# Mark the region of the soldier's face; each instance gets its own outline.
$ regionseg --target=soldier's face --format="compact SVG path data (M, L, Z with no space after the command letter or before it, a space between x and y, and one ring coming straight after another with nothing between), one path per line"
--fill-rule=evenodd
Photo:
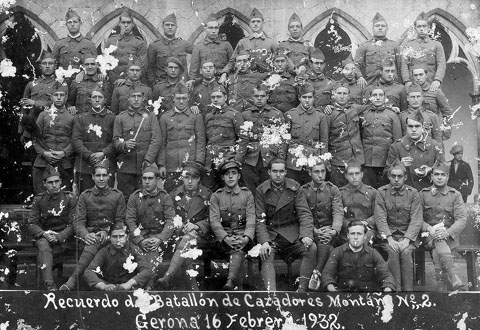
M289 24L288 29L289 32L291 37L294 39L298 39L301 37L302 33L302 26L300 22L293 22Z
M381 38L385 37L388 30L388 27L386 22L385 21L381 21L374 24L373 25L373 33L374 37Z
M446 186L449 178L449 174L443 171L438 169L434 169L431 175L432 181L435 186L439 188L444 188L442 187Z
M347 180L350 185L355 187L359 186L362 182L363 177L363 173L359 167L350 167L352 168L348 168L345 174L345 176Z
M158 177L152 172L146 172L142 174L142 183L143 187L146 191L150 193L155 191L157 187L158 181Z
M266 106L268 99L268 97L266 91L260 91L254 90L253 95L253 99L254 103L257 108L261 109Z
M132 32L134 26L133 21L130 17L121 17L120 20L120 24L122 29L125 34L128 34Z
M113 247L118 250L122 249L126 244L127 242L127 235L125 230L123 229L116 229L112 231L110 235L110 241Z
M349 100L350 96L349 93L349 89L345 87L338 87L335 91L333 95L335 102L342 106L346 104Z
M304 94L299 97L300 102L303 107L308 110L309 109L313 106L314 101L314 97L313 92L309 92L309 93Z
M171 38L175 36L177 28L177 25L173 23L169 22L163 24L164 35L168 38Z
M188 106L188 102L189 98L188 99L188 94L174 94L174 99L173 97L175 107L180 111L182 111Z
M141 68L142 67L135 65L133 65L129 67L128 72L128 76L130 80L135 81L139 81L142 73Z
M350 63L346 65L345 66L342 71L342 75L344 76L346 80L350 81L354 79L355 75L355 64L351 63Z
M136 110L141 108L143 104L144 100L144 98L143 93L139 92L134 92L136 93L131 93L128 100L129 100L129 104L132 109Z
M396 73L395 67L391 66L393 67L384 67L382 71L382 79L389 83L393 81Z
M311 169L310 169L309 173L311 177L313 182L317 184L321 184L325 181L326 173L326 169L325 164L318 164L320 165L316 165Z
M239 170L236 168L230 168L232 169L228 169L222 176L222 178L224 182L226 187L230 188L234 188L237 185L241 175L240 174Z
M284 57L279 57L275 59L274 62L275 71L279 73L283 73L286 71L287 65L287 59Z
M321 59L316 59L312 58L311 61L312 65L312 69L315 74L319 74L323 73L324 70L326 65L325 62L325 60Z
M105 103L105 98L103 94L97 91L93 91L90 98L92 107L96 109L100 109L104 107Z
M206 37L212 40L216 39L218 37L219 29L219 23L216 21L210 21L212 22L207 22L205 28Z
M364 227L359 225L357 226L353 226L349 228L348 227L348 232L347 237L350 245L356 249L360 248L364 243L365 239L365 236Z
M96 168L94 173L92 176L92 180L94 181L94 185L99 189L103 189L107 187L108 186L109 174L106 168Z
M239 55L241 56L237 56L235 62L235 66L238 72L243 72L243 73L248 71L251 65L249 56L247 55Z
M420 92L412 92L408 93L408 99L407 97L408 103L410 108L415 109L416 109L420 108L423 102L423 94Z
M381 89L373 89L370 95L370 100L374 106L379 107L385 104L385 94L383 90Z
M402 188L404 184L406 179L406 175L403 170L394 168L394 169L391 170L389 174L389 179L391 184L394 189L398 190Z
M180 72L180 66L175 63L170 62L168 63L167 64L167 75L171 78L176 78L179 76Z
M82 23L79 17L73 17L69 19L68 19L66 23L68 32L72 35L75 35L79 33L80 32L80 28L82 24Z
M251 28L253 32L258 33L262 32L263 28L264 22L262 19L258 18L254 18L250 20L250 28Z
M419 20L415 22L415 29L418 36L422 38L426 36L428 33L429 29L429 25L427 21L423 20Z
M211 62L207 62L203 64L201 69L200 72L201 73L203 78L208 80L212 79L215 75L215 71L216 72L214 64Z
M47 58L45 58L45 59L41 61L40 66L41 71L43 75L48 77L52 75L55 71L55 59Z
M409 118L407 121L407 133L410 137L412 140L416 140L420 139L423 134L424 130L422 123L419 122L411 119Z
M194 191L198 188L200 180L200 176L195 174L187 173L186 173L182 175L182 177L184 185L186 191Z
M414 69L412 72L413 79L415 83L421 86L426 83L427 77L427 76L424 69Z
M96 59L94 58L88 58L84 60L83 66L87 75L92 76L96 74L97 72L97 66Z
M454 159L457 161L461 161L463 158L463 152L459 152L454 154Z
M268 171L270 178L274 184L279 185L283 184L285 180L286 174L285 164L281 163L274 163Z
M55 91L51 96L51 98L55 107L57 108L61 108L66 104L67 98L66 93L63 91Z
M211 93L211 100L213 104L214 105L218 107L223 107L225 104L227 100L226 95L219 91L216 91Z
M53 176L46 178L44 181L44 186L48 194L53 195L55 195L59 193L61 189L62 181L60 177L58 176Z

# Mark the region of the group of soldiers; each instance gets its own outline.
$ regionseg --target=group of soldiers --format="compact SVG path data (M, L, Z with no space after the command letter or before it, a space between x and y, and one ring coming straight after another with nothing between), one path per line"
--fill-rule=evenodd
M263 32L264 16L255 8L250 15L251 35L240 40L235 49L218 35L220 23L211 15L204 22L205 38L194 46L176 36L177 20L173 13L163 19L163 37L149 45L134 33L135 21L128 7L119 16L120 33L110 36L104 48L112 47L118 66L102 73L94 45L79 32L82 21L77 12L69 10L65 18L69 36L56 42L52 54L44 52L40 61L41 76L28 84L24 94L19 132L26 146L32 145L36 152L32 173L35 194L29 224L39 250L45 289L57 290L52 275L53 249L67 249L75 240L82 251L72 275L59 289L74 290L82 273L90 286L100 290L171 288L178 276L186 276L190 290L199 289L193 259L209 247L230 257L225 291L238 287L245 255L259 255L265 290L276 290L275 257L288 261L302 258L297 290L414 290L412 253L421 243L432 251L438 290L466 288L455 270L452 252L467 221L464 202L474 186L470 167L462 160L463 146L455 145L450 152L455 156L450 165L445 162L443 140L450 138L453 111L440 87L446 67L443 45L429 37L429 20L423 12L414 21L417 36L402 47L386 37L388 24L378 12L373 19L373 39L361 44L353 57L342 62L342 79L338 82L324 75L325 55L302 38L303 24L295 13L288 22L289 39L278 44ZM57 66L67 72L80 67L79 73L60 81L54 77ZM168 271L159 275L159 267L165 259L170 261ZM191 54L189 69L186 54Z

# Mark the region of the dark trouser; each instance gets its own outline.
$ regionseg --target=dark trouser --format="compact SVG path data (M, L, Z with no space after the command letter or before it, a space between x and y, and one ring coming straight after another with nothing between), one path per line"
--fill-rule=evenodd
M202 175L202 179L203 185L211 191L214 192L224 185L221 182L220 174L217 170L212 168L210 171L207 171Z
M46 283L54 283L52 268L53 264L53 249L61 253L68 249L75 249L71 241L66 242L61 244L50 244L46 238L40 238L35 241L35 244L39 251L38 262L41 267L41 273L45 284Z
M413 285L414 281L413 276L413 258L412 254L416 248L411 241L406 249L400 252L394 251L386 241L381 244L383 250L387 252L388 256L388 261L389 268L394 278L396 285L396 289L399 291L413 291ZM391 236L398 241L401 237Z
M34 195L45 191L43 176L46 167L33 167L32 170L33 183ZM57 167L61 175L62 183L63 190L68 191L72 191L73 181L74 176L73 173L73 167L68 169L64 169L60 167ZM53 165L54 167L57 165Z
M341 166L331 165L331 170L329 173L329 181L335 185L340 188L341 187L347 184L348 182L345 176L346 171L345 167Z
M324 267L330 255L331 251L333 251L333 246L329 244L327 244L321 243L318 239L314 239L315 243L317 247L316 258L316 264L315 269L322 273Z
M302 185L307 183L311 181L311 178L307 170L303 169L299 170L287 169L287 177L288 177L296 181Z
M369 167L365 166L364 168L363 166L363 181L364 183L373 187L376 189L380 187L389 183L387 176L383 173L385 168L383 167Z
M277 235L274 241L270 243L271 247L271 252L267 260L262 261L261 272L265 287L269 291L276 291L276 275L274 265L275 255L278 253L285 260L294 260L302 256L302 260L300 268L299 290L304 290L308 287L308 282L315 266L316 253L317 249L315 244L312 244L306 251L304 244L298 240L293 243L290 242L280 235Z
M255 195L256 189L261 183L269 179L268 173L268 169L264 165L260 156L257 163L255 166L244 164L242 168L242 175L245 186Z
M428 236L426 239L422 241L428 249L432 249L431 254L434 266L435 272L435 279L437 283L437 291L446 291L447 286L446 281L449 281L453 286L456 281L460 281L456 272L456 269L451 249L447 241L445 240L433 240L431 236Z
M140 172L140 174L130 173L123 173L117 172L117 182L118 180L117 188L123 193L125 198L126 198L127 200L131 193L132 193L136 190L141 188L142 186L142 177Z
M78 261L77 262L74 272L72 274L65 284L71 289L75 288L78 282L79 277L83 274L84 271L89 265L94 258L96 254L101 248L110 244L109 240L102 244L97 240L95 244L89 245L85 245Z
M169 193L175 189L176 188L183 184L182 178L182 172L167 172L166 177L164 181L164 190L165 190Z

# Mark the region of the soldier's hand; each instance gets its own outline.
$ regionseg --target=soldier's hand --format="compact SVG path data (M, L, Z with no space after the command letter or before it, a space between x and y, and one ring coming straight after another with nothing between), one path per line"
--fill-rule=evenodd
M195 232L201 228L197 225L190 222L187 222L183 227L182 229L183 233L187 234L187 233L191 232Z
M266 243L263 243L260 249L260 254L261 260L267 260L269 257L271 253L271 247L269 243L268 242L264 242Z
M386 287L385 289L384 287L384 292L393 292L393 291L390 287Z
M412 81L409 81L404 84L406 89L408 89L410 85L411 86L412 85Z
M334 107L330 105L326 105L323 110L324 113L328 115L332 113L334 108L332 108Z
M45 151L42 155L45 160L50 164L55 163L57 161L52 152L48 151Z
M335 286L333 285L335 284L330 284L328 285L327 286L327 291L332 292L337 292L337 290Z
M432 235L434 239L438 240L442 240L447 238L447 233L445 227L438 227L440 228L436 228L434 234Z
M226 236L224 239L225 244L226 244L230 247L234 249L235 249L235 241L234 237L230 236Z
M401 161L405 167L410 167L412 165L413 159L412 157L408 156L404 157L403 158L402 156Z
M114 86L117 87L119 87L125 84L126 79L122 79L121 78L117 79L114 83Z
M22 98L20 102L20 105L25 106L35 106L35 101L31 99L27 98Z
M107 291L115 291L117 287L116 285L112 284L106 284L103 289L100 290Z
M144 251L148 251L149 249L149 243L148 239L145 239L140 242L140 246Z
M104 156L104 153L102 152L95 152L97 153L92 153L89 157L89 159L90 165L94 166L95 165L103 160Z
M195 115L200 113L200 111L198 107L198 106L195 105L191 107L190 108L193 114L195 114Z
M397 114L401 113L400 112L400 108L398 107L392 106L391 109Z
M393 237L389 236L387 239L389 245L392 250L396 252L399 250L398 242L393 239Z
M84 236L83 239L86 245L92 245L96 243L97 242L97 238L96 234L92 232L93 233L89 233Z
M149 244L151 250L155 250L158 249L162 241L161 239L154 237L153 237L149 239L150 243Z
M361 77L357 79L357 83L356 83L358 88L362 89L366 87L367 85L367 81L362 77Z
M99 231L101 232L97 232L96 235L98 237L98 241L102 244L106 242L105 241L108 239L108 233L105 231Z
M58 241L58 238L57 240L56 235L48 232L44 232L42 236L50 243L52 243Z
M244 237L239 237L237 240L237 248L235 249L239 250L243 249L249 242L249 238L246 236L242 236Z
M440 87L441 83L440 81L436 80L434 80L430 85L430 91L435 92Z
M67 107L68 112L72 115L75 115L77 111L76 107L74 106L71 106Z
M164 179L166 176L166 167L164 166L160 166L159 169L159 174L162 179Z
M409 246L410 240L407 238L403 238L402 240L398 242L399 253L400 252L404 250Z
M195 80L193 79L189 80L185 83L185 84L188 89L191 90L193 89L193 85Z
M226 73L222 73L219 79L218 78L218 83L222 85L225 85L227 80L227 75Z
M305 247L305 249L309 249L312 244L313 244L313 240L311 238L307 237L303 237L301 240Z
M83 70L79 72L78 73L75 77L75 79L76 83L80 83L82 82L85 75L85 73Z
M97 75L98 80L103 82L107 80L107 75L105 74L100 73L98 74Z
M129 139L124 142L127 149L128 150L135 149L136 145L136 140L134 139Z

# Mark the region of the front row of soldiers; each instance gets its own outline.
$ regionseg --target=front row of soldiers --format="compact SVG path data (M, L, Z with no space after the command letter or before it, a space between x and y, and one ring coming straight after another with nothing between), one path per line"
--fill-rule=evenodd
M44 175L45 192L35 197L29 222L31 232L36 240L43 279L48 290L57 290L52 275L53 250L59 251L80 246L81 251L74 272L60 290L71 290L79 288L78 280L82 274L89 286L101 290L128 290L141 286L149 290L171 287L180 275L186 277L189 290L198 290L197 274L192 261L212 244L216 252L229 256L229 273L223 290L234 290L239 284L245 256L255 250L261 261L261 274L266 290L277 291L275 265L276 256L289 263L301 257L297 291L325 289L331 291L413 290L413 270L412 253L418 245L423 245L431 251L435 268L435 278L439 289L444 291L448 284L455 290L466 288L456 272L452 251L458 244L458 238L465 225L466 213L460 192L447 186L449 166L440 160L432 166L431 177L434 185L419 191L404 183L409 175L401 160L396 160L388 170L389 183L377 190L363 183L363 168L357 160L351 160L347 166L345 176L348 183L340 189L326 180L327 164L321 159L308 169L312 181L303 185L287 177L286 160L273 158L268 165L268 179L256 187L255 196L245 187L240 187L241 165L233 160L223 162L218 171L225 186L212 193L200 183L204 168L195 162L185 162L180 179L184 182L169 194L160 187L160 172L155 164L147 165L142 172L142 188L131 194L127 204L122 193L108 184L111 173L106 162L95 164L92 175L93 187L85 190L77 199L69 192L61 190L62 180L59 172L50 166ZM161 276L159 267L164 259L170 260L168 270ZM373 241L378 242L379 252L385 252L387 261L371 246ZM79 246L75 247L74 232Z

